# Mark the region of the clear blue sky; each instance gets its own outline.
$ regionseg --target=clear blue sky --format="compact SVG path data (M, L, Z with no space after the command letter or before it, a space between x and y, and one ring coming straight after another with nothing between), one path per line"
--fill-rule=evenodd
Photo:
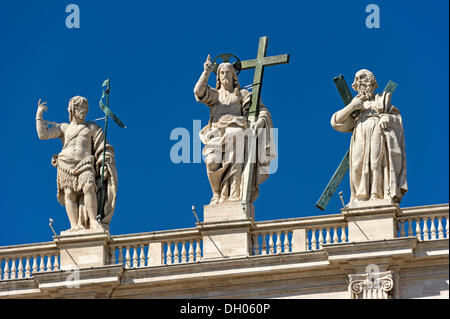
M211 194L204 163L173 164L169 155L174 142L169 139L172 129L183 127L192 132L192 120L201 120L203 125L210 119L207 107L194 101L193 88L201 72L206 56L230 52L243 59L255 58L259 36L269 36L268 55L290 53L290 64L266 68L261 99L272 113L274 124L278 129L278 171L262 185L260 196L255 203L257 220L265 220L340 213L341 204L336 194L324 213L314 206L349 145L350 135L334 131L330 125L330 116L343 104L331 79L342 73L349 83L358 69L365 68L373 71L382 89L390 79L399 84L391 102L401 110L405 128L409 191L400 206L430 205L448 202L449 184L449 67L448 0L436 0L421 2L387 1L249 1L245 3L216 1L73 1L2 1L0 13L0 88L2 119L0 229L0 246L52 240L47 218L53 217L57 233L70 227L65 210L56 200L56 170L50 163L52 155L58 153L62 146L60 140L39 141L35 129L35 115L38 98L47 101L49 109L44 115L46 119L57 122L68 121L67 104L72 95L84 95L90 102L89 120L103 116L98 104L103 80L109 77L111 81L110 107L128 126L122 130L111 122L108 132L109 141L115 147L119 181L116 211L111 223L111 234L120 234L193 227L195 220L190 207L195 204L200 218ZM81 11L80 29L66 29L66 5L76 3ZM365 7L375 2L381 10L379 29L367 29ZM242 85L251 84L252 71L242 71L239 77ZM347 201L350 194L347 175L339 188Z

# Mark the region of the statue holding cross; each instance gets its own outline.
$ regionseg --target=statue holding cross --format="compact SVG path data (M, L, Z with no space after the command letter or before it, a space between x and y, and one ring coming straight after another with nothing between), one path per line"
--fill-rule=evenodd
M257 198L259 191L259 185L268 178L270 161L276 157L272 130L273 126L270 112L260 101L260 96L264 66L279 64L288 62L288 56L264 57L267 45L267 37L261 37L259 46L257 59L237 62L233 64L228 61L231 54L221 56L224 62L217 66L208 55L203 72L194 88L194 94L197 101L206 104L210 109L210 122L200 131L200 139L205 146L202 151L206 161L207 173L213 194L210 204L219 204L229 201L251 203ZM255 68L255 74L251 92L240 87L237 75L241 69ZM216 87L212 88L206 84L212 71L216 71Z
M392 94L397 85L391 81L380 95L375 93L378 85L373 73L363 68L356 73L352 87L358 93L353 99L342 76L335 79L336 84L346 105L345 107L334 113L331 119L331 124L334 129L341 132L352 132L349 154L345 157L333 179L342 178L346 170L350 170L350 183L351 193L350 204L362 201L388 200L398 204L407 190L405 141L402 118L398 109L390 103ZM329 185L336 187L336 181L331 180ZM316 206L322 208L318 204L323 204L320 200Z

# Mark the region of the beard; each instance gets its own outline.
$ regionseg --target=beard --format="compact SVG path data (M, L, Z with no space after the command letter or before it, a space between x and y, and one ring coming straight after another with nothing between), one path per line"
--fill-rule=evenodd
M228 79L225 78L221 80L222 84L226 86L228 86L230 82Z
M373 97L374 91L374 90L371 84L369 82L368 84L364 83L358 83L356 87L356 91L358 92L358 98L360 98L362 100L368 100Z

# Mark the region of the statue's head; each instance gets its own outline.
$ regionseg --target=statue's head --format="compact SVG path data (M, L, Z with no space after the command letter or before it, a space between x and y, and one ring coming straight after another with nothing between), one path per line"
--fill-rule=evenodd
M355 75L354 81L352 85L353 89L358 92L358 94L363 100L367 100L371 98L374 94L375 89L377 89L378 85L375 77L372 72L366 69L363 69L358 71Z
M235 94L240 94L240 86L236 72L232 64L227 62L220 64L217 69L216 85L216 89L218 90L223 86L227 86L231 83L234 90Z
M88 102L86 98L81 96L75 96L70 99L68 107L69 115L69 119L71 122L74 116L84 120L87 114L89 109Z

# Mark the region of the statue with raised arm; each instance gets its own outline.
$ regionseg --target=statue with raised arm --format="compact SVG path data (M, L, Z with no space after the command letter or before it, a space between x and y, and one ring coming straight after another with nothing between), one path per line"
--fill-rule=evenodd
M244 140L249 133L247 129L258 135L257 144L255 172L251 187L251 203L257 198L259 191L259 185L269 177L269 163L276 157L272 130L273 126L270 113L264 105L260 104L258 119L249 127L247 119L252 97L251 93L247 90L241 89L235 69L231 63L222 63L217 67L216 88L211 88L207 83L213 67L209 54L204 65L204 70L194 88L194 94L197 102L206 104L210 109L210 121L200 132L200 139L205 146L202 152L205 158L207 173L213 194L210 204L219 204L229 201L241 201L243 192L241 180L246 153L248 148Z
M95 123L85 121L86 116L89 108L87 98L76 96L69 100L68 110L70 123L65 123L48 125L48 122L43 119L43 112L47 110L46 102L42 103L39 99L36 117L36 128L39 139L45 139L60 138L63 144L61 152L52 158L52 165L57 168L57 199L65 207L71 226L70 230L91 229L109 229L109 225L115 206L117 183L117 174L113 147L106 142L104 179L106 180L106 199L103 206L103 214L98 214L99 210L98 198L99 184L105 142L102 128Z
M403 196L407 192L406 157L404 132L402 118L398 109L391 104L391 93L386 91L380 94L374 93L378 86L374 74L365 68L356 73L352 87L358 93L347 106L333 114L330 125L339 132L352 132L349 156L349 164L351 193L350 204L353 202L385 199L399 204Z

